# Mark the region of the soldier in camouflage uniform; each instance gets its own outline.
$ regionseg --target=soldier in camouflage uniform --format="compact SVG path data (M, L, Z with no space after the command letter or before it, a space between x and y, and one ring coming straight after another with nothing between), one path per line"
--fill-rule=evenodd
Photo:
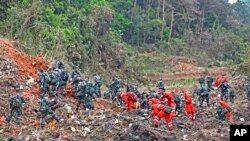
M113 101L115 99L114 94L115 85L114 87L114 81L112 80L110 85L108 87L108 91L106 92L104 92L104 98L107 99L111 99Z
M87 96L85 93L86 84L85 80L84 82L82 77L80 80L79 78L79 82L77 88L77 95L76 93L77 101L78 101L76 110L78 113L78 110L82 103L83 107L83 109L86 110Z
M46 72L41 72L43 71L39 72L38 71L39 78L38 82L41 90L40 95L41 98L43 98L48 91L49 94L50 90L49 88L50 84L50 80L51 82L50 75Z
M235 88L233 87L231 87L229 93L229 99L231 103L234 103L235 97L236 99L236 95Z
M250 82L248 82L246 88L247 98L250 103Z
M40 102L40 106L39 110L41 114L42 121L41 122L41 128L45 128L44 127L46 124L49 118L47 117L48 115L52 117L51 118L55 119L59 125L60 121L60 120L57 116L54 110L55 105L56 107L57 101L54 99L51 100L47 98L43 98L43 100L42 98Z
M6 121L7 122L9 123L14 115L16 115L16 121L18 125L20 125L22 120L21 115L22 117L22 107L25 102L25 101L21 93L22 93L22 87L20 86L19 85L16 89L16 94L10 97L9 101L10 105L10 110L11 108L10 114L7 116Z
M95 80L95 84L94 85L96 92L97 96L100 97L101 97L101 87L103 82L100 77L100 76L95 74L94 76Z
M114 80L114 94L116 98L117 94L121 91L121 83L120 79L116 78Z
M221 90L221 97L220 95L221 99L222 100L227 101L229 96L228 91L228 90L230 87L227 82L223 81L222 82L219 87Z
M50 71L51 72L50 75L52 88L50 94L52 96L58 96L57 91L59 85L60 79L60 74L59 69L55 69Z
M71 79L72 83L73 81L76 77L77 76L81 76L80 71L81 70L77 67L75 67L71 75Z
M205 99L206 100L208 108L210 106L209 101L209 93L210 91L208 87L204 86L203 85L200 89L200 100L199 98L200 102L199 100L200 104L200 105L198 106L203 107L203 103Z
M204 86L205 86L205 78L202 74L198 80L199 83L201 87Z
M224 108L220 105L219 104L216 110L216 118L220 120L225 120L225 115L227 111L223 109Z
M162 79L161 79L157 82L156 87L159 88L165 88L164 85L164 83Z
M212 89L212 86L214 81L213 77L209 75L208 77L207 75L206 82L207 80L207 85L210 90Z
M86 103L86 107L89 109L93 110L94 109L93 100L94 98L95 100L96 94L95 88L92 82L90 81L88 81L85 89L86 99L87 97Z
M142 92L142 94L141 92L139 96L140 100L140 104L142 109L147 109L148 107L147 108L148 100L146 95L148 94L146 92Z
M176 94L173 92L172 92L174 97L174 101L176 104L175 110L177 114L177 115L184 112L182 110L182 105L180 96Z
M60 71L60 75L59 86L60 91L61 89L62 96L66 97L66 86L68 79L69 75L68 77L68 73L64 68L63 66Z
M80 70L77 66L72 73L71 76L71 94L75 95L74 94L76 95L76 92L78 84L79 83L81 78Z

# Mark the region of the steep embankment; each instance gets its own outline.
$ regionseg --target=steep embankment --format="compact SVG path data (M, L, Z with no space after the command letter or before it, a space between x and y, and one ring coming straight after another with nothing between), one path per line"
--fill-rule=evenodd
M0 38L0 47L1 57L8 58L14 61L17 66L18 72L18 76L19 80L23 80L27 79L28 76L30 76L36 79L39 77L35 74L36 70L44 70L48 68L49 64L49 63L45 58L41 57L36 57L30 56L24 53L17 50L9 40L3 39Z

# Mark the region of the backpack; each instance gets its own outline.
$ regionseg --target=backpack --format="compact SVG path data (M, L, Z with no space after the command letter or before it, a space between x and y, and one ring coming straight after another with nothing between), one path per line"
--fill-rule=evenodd
M21 107L23 102L22 101L21 97L19 96L15 96L17 97L13 97L12 102L12 108L20 108Z
M62 71L61 74L61 78L63 81L67 81L69 76L67 72L68 71Z
M172 108L168 106L166 106L166 109L165 107L163 111L168 114L170 114L172 112Z

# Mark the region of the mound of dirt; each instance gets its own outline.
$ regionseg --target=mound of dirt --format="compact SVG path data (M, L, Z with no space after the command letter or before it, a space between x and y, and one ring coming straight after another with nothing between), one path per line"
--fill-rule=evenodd
M18 70L18 76L19 80L24 80L29 76L33 77L33 78L37 79L38 77L35 72L37 70L44 70L48 68L49 64L49 62L45 59L42 57L33 57L19 51L15 48L11 42L5 39L0 39L0 48L1 56L4 56L5 58L9 58L13 60L17 66Z
M170 62L170 65L172 69L179 71L183 71L192 70L194 68L195 68L196 61L194 60L196 59L190 58L179 56L172 56L174 57L170 57L168 61Z

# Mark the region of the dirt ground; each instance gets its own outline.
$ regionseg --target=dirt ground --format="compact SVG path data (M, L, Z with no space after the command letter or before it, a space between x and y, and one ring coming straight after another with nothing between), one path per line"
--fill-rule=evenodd
M50 120L48 125L43 129L40 128L40 117L33 111L39 107L38 100L39 89L35 86L26 83L26 78L30 76L36 79L35 69L47 69L49 62L41 57L32 57L20 52L7 40L0 39L0 82L1 86L0 93L1 97L0 108L0 140L15 140L19 141L28 140L34 141L38 140L49 141L54 140L71 141L86 140L101 141L105 140L124 141L153 141L151 140L166 141L184 140L191 141L229 141L229 127L230 123L226 121L220 121L214 118L214 107L206 107L203 109L197 108L197 100L195 104L197 112L196 119L194 123L189 122L183 114L173 119L174 131L167 131L165 121L161 120L159 129L153 128L152 124L152 120L144 120L149 111L140 109L130 112L126 112L124 107L117 106L111 102L101 98L94 100L95 111L81 111L76 114L76 101L73 97L59 98L60 107L56 111L57 115L63 119L63 122L58 126L54 120ZM23 112L23 123L20 127L13 123L9 124L3 121L9 112L8 100L14 90L8 87L2 85L5 81L14 82L18 81L25 86L24 95L26 101ZM233 118L235 124L250 124L250 113L243 89L244 87L243 79L239 77L230 78L230 83L236 88L237 98L235 104L230 104L233 109ZM178 79L184 77L198 77L201 73L205 71L203 67L199 72L199 68L194 65L193 61L186 61L178 64L186 69L179 69L180 74L162 74L158 76L165 80ZM217 69L208 69L208 71L215 75L220 75L225 73L226 68L219 68ZM212 96L219 94L214 90Z

